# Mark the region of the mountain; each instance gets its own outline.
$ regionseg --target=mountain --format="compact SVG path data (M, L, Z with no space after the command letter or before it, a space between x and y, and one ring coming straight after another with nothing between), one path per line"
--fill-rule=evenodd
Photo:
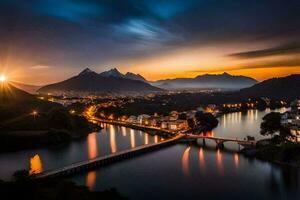
M39 93L70 94L80 93L84 94L111 95L142 94L162 91L162 89L152 86L147 83L142 81L129 79L115 68L108 71L103 72L99 74L87 68L78 75L64 81L46 86L38 90Z
M120 72L119 72L117 68L113 68L113 69L106 71L103 72L99 74L100 76L107 77L112 77L121 78L125 78L125 75Z
M147 81L144 77L139 74L136 74L131 72L127 72L125 75L120 72L119 72L117 68L113 68L113 69L106 71L103 72L99 74L100 76L107 77L112 77L123 78L132 80L136 80L140 81L147 82Z
M242 89L238 94L241 96L248 97L267 97L273 99L284 99L288 101L291 101L295 99L299 99L300 97L300 74L295 74L286 77L269 79L259 83L249 88Z
M16 82L11 82L13 81L9 82L14 86L31 94L35 94L42 86L29 85L27 84Z
M234 76L227 73L222 73L224 74L207 74L198 76L194 78L183 78L169 79L157 81L152 83L152 85L163 88L168 89L228 89L237 90L243 88L249 87L257 83L258 82L254 79L249 77L243 76Z
M147 81L143 76L139 74L135 74L131 72L127 72L125 75L125 77L128 79L135 80L144 81L142 82L147 82Z

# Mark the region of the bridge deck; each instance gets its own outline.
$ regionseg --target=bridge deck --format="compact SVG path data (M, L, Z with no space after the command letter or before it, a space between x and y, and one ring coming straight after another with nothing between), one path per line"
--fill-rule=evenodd
M220 142L235 142L239 144L248 145L255 145L256 143L256 141L251 141L236 139L231 138L215 137L211 136L195 135L189 134L188 133L187 138L196 139L209 139L214 140Z
M178 135L170 139L154 144L140 146L135 148L118 152L114 154L104 156L89 160L80 162L74 163L70 165L54 170L45 171L41 173L36 175L37 178L42 178L56 176L64 175L73 173L86 170L97 166L105 165L110 163L128 158L132 155L136 155L136 154L145 152L153 150L160 147L166 146L173 143L185 136L182 134L178 134Z

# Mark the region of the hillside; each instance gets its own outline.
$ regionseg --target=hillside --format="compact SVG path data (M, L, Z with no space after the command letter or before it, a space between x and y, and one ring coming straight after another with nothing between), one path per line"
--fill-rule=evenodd
M91 126L85 118L80 116L70 114L62 105L40 100L34 96L13 86L8 83L2 83L0 89L0 152L4 151L17 150L27 148L40 147L46 145L61 144L59 143L68 142L73 138L83 137L90 132L96 127Z
M78 75L64 81L43 87L37 91L40 93L75 93L77 92L95 94L117 94L115 95L124 94L142 94L161 91L162 89L152 86L149 84L142 81L129 79L124 77L125 75L122 74L115 69L105 72L99 74L89 69L85 69Z
M17 82L10 82L12 85L18 88L31 94L35 94L42 86L38 86L26 84Z
M9 83L3 83L1 84L0 95L0 113L1 111L0 121L6 119L12 118L20 115L27 114L31 113L33 110L37 110L46 112L50 110L55 107L59 107L59 105L37 99L36 97L26 92L15 87Z
M249 88L242 89L238 94L239 96L248 97L266 97L274 99L284 99L288 101L294 100L295 99L300 98L300 74L294 74L296 75L291 75L286 77L278 78L272 78L257 84Z
M249 77L243 76L234 76L227 73L222 73L224 74L207 74L198 76L194 78L180 78L163 80L157 81L152 83L152 85L163 88L168 89L226 89L235 90L243 88L249 87L257 83L258 82L254 79Z

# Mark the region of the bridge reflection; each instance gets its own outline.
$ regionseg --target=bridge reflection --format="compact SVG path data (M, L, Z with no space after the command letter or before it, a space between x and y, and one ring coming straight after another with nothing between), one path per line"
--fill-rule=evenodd
M116 140L115 132L115 128L112 124L110 127L110 141L111 153L116 153L117 149Z
M86 186L91 190L93 190L95 186L96 180L96 171L90 171L87 173L86 182Z
M220 175L223 175L223 170L222 155L222 151L219 149L217 149L217 165L218 171Z
M157 144L158 142L158 136L156 134L154 137L154 143Z
M149 135L145 133L144 136L144 143L145 145L149 144Z
M239 156L237 152L235 153L234 154L234 162L237 169L239 165Z
M191 147L187 147L183 154L182 159L182 168L184 176L187 177L190 175L189 172L189 159L190 151Z
M135 146L135 134L133 129L131 129L130 132L130 136L131 148L135 148L136 144Z
M204 152L203 147L200 147L199 152L199 167L201 172L204 173L205 171L205 163Z
M127 134L126 131L126 127L122 126L121 129L122 134L125 138Z
M92 133L88 135L87 144L88 142L88 157L89 159L93 159L97 157L98 155L97 139L97 133Z

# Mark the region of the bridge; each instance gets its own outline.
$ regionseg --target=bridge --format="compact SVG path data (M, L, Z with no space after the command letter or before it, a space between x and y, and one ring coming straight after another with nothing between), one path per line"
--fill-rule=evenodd
M241 140L237 138L235 139L231 138L217 137L212 136L196 135L192 134L188 134L183 138L186 139L190 139L194 140L199 139L203 139L204 143L206 139L215 141L218 147L223 148L224 148L224 143L227 142L234 142L244 147L255 147L256 145L256 141L254 140Z
M186 136L182 134L178 134L178 135L170 139L165 140L156 144L144 145L134 148L127 150L121 151L117 153L85 161L74 163L68 166L63 167L55 170L51 170L42 172L43 173L36 174L36 178L56 177L61 176L66 176L86 171L111 164L120 161L131 158L138 155L171 145L175 143L182 138Z

